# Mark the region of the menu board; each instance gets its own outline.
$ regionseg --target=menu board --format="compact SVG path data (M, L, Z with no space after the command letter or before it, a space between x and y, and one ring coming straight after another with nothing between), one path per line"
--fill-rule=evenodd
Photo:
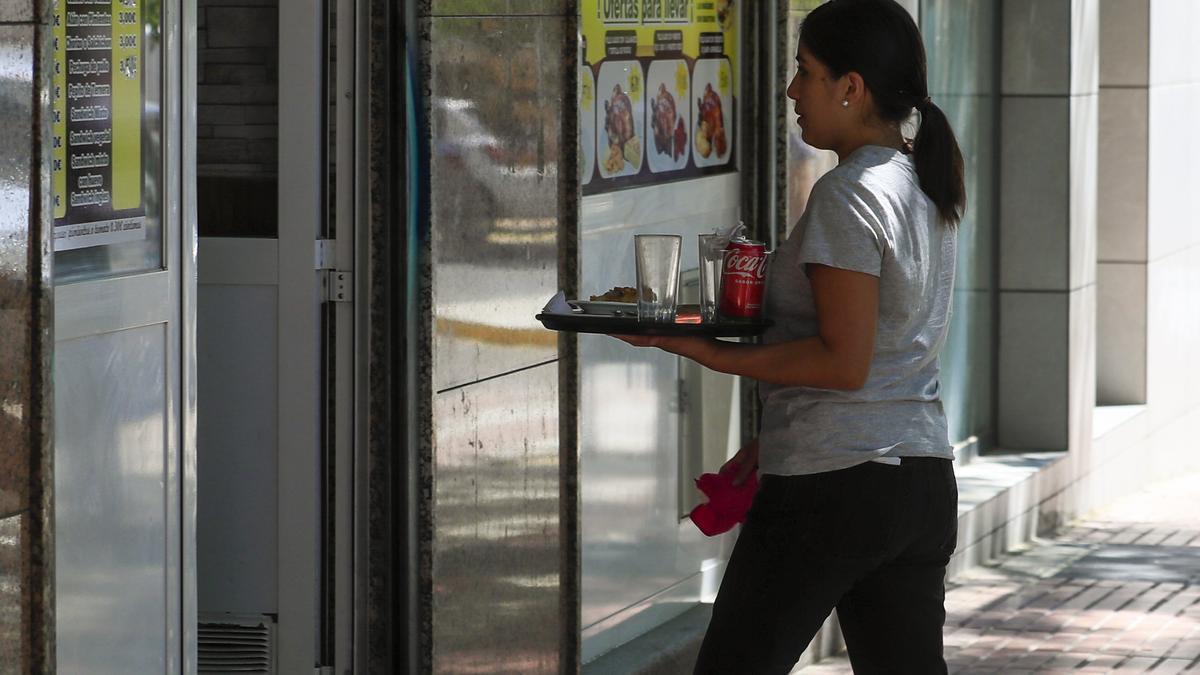
M142 152L144 95L141 0L53 0L52 174L55 251L61 251L144 239L146 235L144 217Z
M581 26L584 44L579 93L582 193L588 195L736 171L737 68L739 0L581 0Z

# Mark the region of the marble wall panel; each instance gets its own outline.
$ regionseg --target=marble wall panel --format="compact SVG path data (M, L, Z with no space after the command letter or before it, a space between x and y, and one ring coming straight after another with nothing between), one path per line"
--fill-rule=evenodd
M1101 48L1099 56L1099 86L1147 86L1149 74L1149 44L1150 40L1149 25L1151 0L1100 0L1100 24L1099 37Z
M41 147L48 147L46 109L49 72L42 67L48 45L37 37L46 27L35 23L48 5L27 0L11 0L0 6L0 673L53 672L53 534L49 517L52 494L49 443L44 402L49 379L50 332L47 327L51 312L46 265L50 242L41 223L48 185L48 166L42 165Z
M1097 209L1097 257L1099 261L1145 262L1147 253L1148 138L1148 90L1144 88L1102 88L1099 97L1099 118Z
M33 26L0 26L0 181L0 517L16 513L28 508L29 454L29 432L27 402L30 391L30 350L29 313L31 299L28 281L29 230L35 192L31 152L34 136Z
M1068 380L1069 372L1068 329L1070 318L1069 294L1065 292L1001 292L1000 311L998 406L999 446L1008 450L1065 450L1068 443Z
M33 0L5 0L0 6L0 22L25 23L32 23L35 19L35 9Z
M522 18L433 18L431 25L433 43L431 83L431 181L434 339L434 389L439 391L557 358L557 337L532 318L558 288L557 234L559 199L558 161L562 132L563 89L567 72L563 57L564 19L556 17Z
M434 403L435 462L433 568L433 668L435 672L557 673L559 669L560 614L559 565L558 366L549 364L437 394Z
M1143 263L1099 263L1097 290L1097 400L1100 405L1120 405L1145 403L1146 397L1147 264Z
M1071 91L1071 55L1073 40L1063 39L1071 33L1072 6L1077 0L1006 0L1002 5L1001 92L1007 95L1065 95Z
M24 670L26 665L26 613L28 606L24 597L28 587L23 561L28 542L23 535L24 516L20 514L0 518L0 675L16 675Z
M1070 152L1070 97L1025 97L1007 96L1002 100L1000 174L1000 281L1002 289L1023 290L1066 290L1069 284Z
M28 235L31 213L37 193L32 190L34 177L32 149L35 136L34 97L34 27L29 25L0 25L0 274L6 284L14 284L13 289L3 294L14 301L25 293L24 285L28 258ZM5 301L0 307L9 305Z

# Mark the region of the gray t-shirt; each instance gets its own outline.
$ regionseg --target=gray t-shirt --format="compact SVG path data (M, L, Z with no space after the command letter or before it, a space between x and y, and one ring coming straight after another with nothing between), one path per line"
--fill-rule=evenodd
M762 339L768 344L790 341L819 334L815 306L804 264L815 263L879 276L880 297L876 340L868 380L861 390L839 391L800 386L759 385L763 408L759 464L761 473L792 475L833 471L882 457L953 457L940 397L938 356L948 333L955 269L956 233L939 219L935 206L921 189L911 157L893 149L870 145L857 150L815 184L805 211L789 238L778 247L770 267L765 304L766 316L775 322Z

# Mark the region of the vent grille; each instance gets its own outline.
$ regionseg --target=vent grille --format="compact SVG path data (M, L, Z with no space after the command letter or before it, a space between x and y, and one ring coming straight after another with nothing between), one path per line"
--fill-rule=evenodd
M269 621L251 621L233 622L201 622L198 626L198 660L199 672L209 675L232 673L272 673L272 629Z

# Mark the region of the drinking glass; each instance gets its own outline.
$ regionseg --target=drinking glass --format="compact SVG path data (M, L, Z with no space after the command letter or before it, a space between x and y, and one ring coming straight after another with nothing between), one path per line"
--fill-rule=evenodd
M635 246L636 280L638 295L638 320L645 322L673 322L675 318L677 292L679 280L682 237L678 235L635 235Z
M720 285L725 249L728 244L728 237L718 234L702 234L698 236L699 247L700 305L702 322L709 323L716 321L720 289Z

